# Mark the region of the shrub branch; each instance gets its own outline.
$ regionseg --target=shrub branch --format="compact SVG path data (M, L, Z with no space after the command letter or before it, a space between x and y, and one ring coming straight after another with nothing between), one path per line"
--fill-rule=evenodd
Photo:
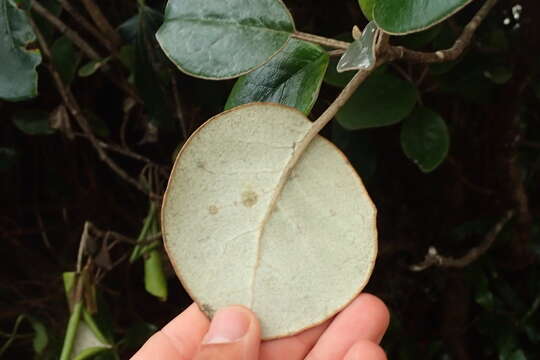
M513 216L514 212L509 210L495 225L487 234L481 244L471 249L463 256L458 258L448 257L439 254L436 248L432 246L429 249L424 259L421 263L410 266L410 271L422 271L432 266L435 266L447 268L463 268L471 264L490 249L497 237L506 224Z

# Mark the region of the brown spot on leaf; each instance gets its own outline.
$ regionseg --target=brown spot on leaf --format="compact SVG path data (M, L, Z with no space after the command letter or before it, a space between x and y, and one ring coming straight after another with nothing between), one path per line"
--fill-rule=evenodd
M208 209L210 214L212 215L216 215L219 211L219 208L216 206L214 205L210 205Z
M247 207L251 207L255 205L258 199L258 197L256 193L252 191L246 191L242 193L242 203Z
M214 316L215 313L215 309L211 306L207 304L202 304L200 308L201 308L201 311L207 315L210 319Z

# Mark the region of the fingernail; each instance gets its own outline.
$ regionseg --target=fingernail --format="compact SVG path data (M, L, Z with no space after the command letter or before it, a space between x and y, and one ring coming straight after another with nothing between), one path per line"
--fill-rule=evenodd
M234 342L242 338L248 331L250 324L250 318L248 314L240 308L234 307L230 307L218 311L211 322L210 328L203 341L204 344L210 344L229 343Z

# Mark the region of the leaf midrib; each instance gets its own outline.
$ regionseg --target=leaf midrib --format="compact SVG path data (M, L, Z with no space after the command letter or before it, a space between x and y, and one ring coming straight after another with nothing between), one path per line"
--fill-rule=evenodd
M198 23L210 23L215 24L215 23L234 26L243 28L256 29L261 29L269 32L273 32L289 36L293 33L295 29L294 24L292 24L292 31L289 31L274 29L267 27L252 25L241 24L241 23L235 21L231 21L216 19L204 19L196 18L178 17L174 17L165 20L165 24L169 22L176 21L182 21Z

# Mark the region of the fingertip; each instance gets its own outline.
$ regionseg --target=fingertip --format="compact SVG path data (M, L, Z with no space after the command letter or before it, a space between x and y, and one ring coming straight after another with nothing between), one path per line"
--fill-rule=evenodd
M379 339L374 339L378 342L382 341L382 337L388 328L390 321L390 312L388 308L384 302L378 297L369 293L361 293L354 302L359 304L357 306L369 309L372 318L375 323L379 324L379 331L381 335Z
M257 359L260 346L260 325L254 313L248 309L242 306L231 306L219 310L214 316L210 324L210 327L197 353L193 360L246 360Z
M387 357L383 349L378 345L370 341L364 340L359 340L350 348L343 360L362 360L366 359L375 360L387 360Z

